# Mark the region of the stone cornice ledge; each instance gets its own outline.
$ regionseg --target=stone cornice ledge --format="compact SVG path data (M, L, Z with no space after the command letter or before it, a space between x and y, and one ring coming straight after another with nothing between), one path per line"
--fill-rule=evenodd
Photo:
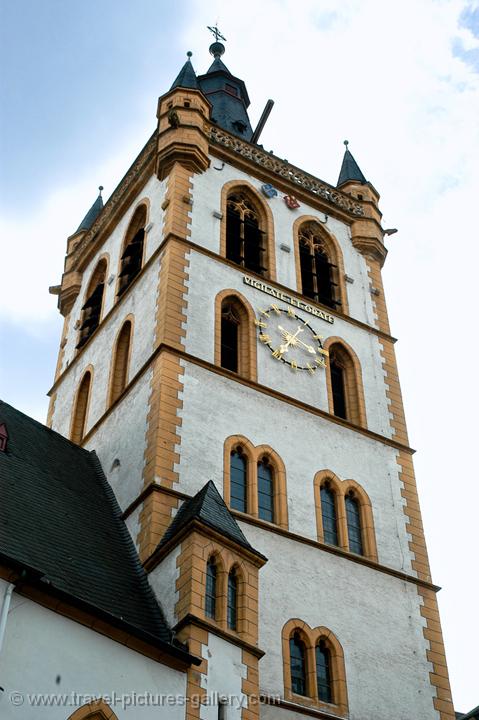
M325 182L265 151L259 147L234 136L215 125L207 124L206 131L211 142L228 148L245 158L287 180L293 183L302 189L310 192L356 217L366 215L361 203Z

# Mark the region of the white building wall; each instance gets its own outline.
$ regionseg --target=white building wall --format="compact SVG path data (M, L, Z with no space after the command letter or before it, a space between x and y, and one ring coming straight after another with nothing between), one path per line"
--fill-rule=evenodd
M289 529L293 532L317 540L316 529L313 480L316 472L325 469L333 471L342 479L354 479L365 489L372 503L379 560L382 564L412 573L410 553L396 460L396 450L361 434L307 413L300 409L186 362L183 398L179 470L180 480L177 488L193 496L208 480L213 479L221 493L223 488L223 451L225 439L232 435L244 435L255 445L268 444L281 456L286 468L289 521Z
M184 697L186 693L186 674L149 659L125 646L14 593L8 619L4 644L0 658L3 692L0 693L0 715L3 720L66 720L79 704L58 706L33 706L28 699L29 694L51 694L66 695L68 700L73 692L89 696L83 705L93 696L117 696L118 702L110 705L119 720L140 718L146 720L183 720L185 716L184 704L158 706L158 705L122 707L123 701L133 703L133 693L140 695L147 693ZM15 698L23 697L23 703L15 706L11 701L12 693L18 693ZM0 593L2 597L6 583L0 579Z
M181 552L181 546L178 545L149 573L148 578L151 585L162 608L168 623L171 627L175 625L178 619L175 613L175 607L179 597L179 594L176 588L176 582L179 576L180 569L177 565L177 560Z
M426 620L420 616L420 599L415 586L388 575L304 545L242 522L242 528L251 544L270 559L259 574L260 601L259 646L267 653L260 663L260 689L263 694L284 697L283 660L281 638L282 628L290 619L299 618L313 627L324 626L334 632L344 651L348 694L351 720L383 720L388 717L403 720L438 718L433 706L433 690L428 676L433 667L426 659L427 642L421 633ZM264 707L265 718L280 717L274 709Z
M144 454L146 447L147 418L151 391L150 385L152 372L150 367L127 393L123 399L105 419L85 445L86 449L96 451L105 474L114 491L120 507L124 510L136 499L142 489L142 472L144 464Z
M301 201L301 207L295 210L288 209L283 199L284 193L280 192L277 197L269 200L264 198L265 203L269 205L273 214L274 224L277 281L293 290L297 290L293 240L293 224L299 217L309 215L317 217L328 231L333 234L340 246L343 256L345 273L355 281L346 285L351 316L363 322L375 325L372 301L369 289L369 281L365 259L352 245L349 226L345 223L330 216L324 224L325 214ZM225 219L219 220L213 216L213 211L221 212L221 188L229 181L248 181L259 193L262 183L259 179L225 163L222 169L218 170L224 164L215 157L211 157L211 165L205 172L194 177L193 186L194 203L192 208L191 241L219 254L221 224ZM282 244L291 248L290 254L281 249ZM334 212L333 205L330 213Z
M242 679L246 677L247 669L242 662L242 652L241 648L209 632L208 645L203 647L203 657L208 661L208 670L207 677L202 679L202 686L207 692L208 704L201 708L201 720L218 720L218 697L228 698L228 705L226 711L226 720L241 720L241 707L247 707L247 698L241 691Z

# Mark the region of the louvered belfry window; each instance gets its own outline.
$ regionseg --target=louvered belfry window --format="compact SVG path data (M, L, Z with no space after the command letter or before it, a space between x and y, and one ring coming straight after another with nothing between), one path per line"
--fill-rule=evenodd
M144 228L140 228L126 247L121 257L121 267L119 275L119 282L118 295L121 296L141 270L142 264L144 239L145 233Z
M338 268L330 260L324 240L320 235L314 223L309 223L301 227L299 235L299 250L302 290L302 294L322 304L334 309L342 304L338 298L337 284L335 280Z
M265 232L261 230L259 216L253 204L244 193L238 192L229 196L227 202L226 233L226 257L244 268L263 275L267 270L266 265Z
M79 338L75 349L80 349L88 340L93 333L97 328L100 322L104 291L105 284L106 262L104 259L99 262L92 275L87 292L87 298L81 310L81 316L79 332Z

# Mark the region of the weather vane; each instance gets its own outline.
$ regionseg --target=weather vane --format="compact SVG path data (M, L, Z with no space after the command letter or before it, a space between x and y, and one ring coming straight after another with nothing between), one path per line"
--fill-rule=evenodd
M226 42L226 38L222 35L217 27L218 26L207 26L207 29L215 36L215 40L217 43L220 39L221 40Z

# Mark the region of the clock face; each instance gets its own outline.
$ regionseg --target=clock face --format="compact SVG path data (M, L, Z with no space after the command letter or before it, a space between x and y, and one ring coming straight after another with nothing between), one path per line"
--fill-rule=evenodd
M268 347L275 359L288 365L294 371L304 370L313 375L317 369L326 367L326 358L329 353L323 348L321 336L315 332L308 322L296 314L292 308L285 309L273 304L266 309L260 311L259 318L255 322L259 330L259 340Z

